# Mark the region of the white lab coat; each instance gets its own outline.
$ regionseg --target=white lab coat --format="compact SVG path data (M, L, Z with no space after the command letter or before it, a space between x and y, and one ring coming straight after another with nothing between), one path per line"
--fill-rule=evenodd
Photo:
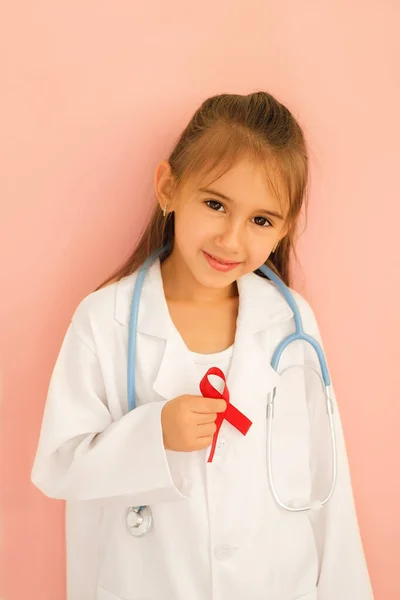
M33 483L49 497L68 500L66 521L68 600L369 600L373 597L359 533L340 418L336 409L335 420L338 450L338 483L332 500L317 513L290 513L276 506L269 489L266 470L266 395L275 385L287 399L274 430L273 461L277 488L284 500L309 500L311 485L319 498L329 482L325 407L309 408L306 402L304 371L298 370L289 381L270 367L271 354L281 339L294 331L293 313L274 284L252 273L239 279L239 312L232 365L227 380L231 401L254 423L245 437L224 420L214 461L207 464L208 450L189 453L164 451L160 415L165 402L184 393L201 394L193 384L191 365L184 342L171 321L163 291L159 260L155 262L145 279L138 318L136 380L137 409L128 413L126 370L130 305L136 273L85 297L74 313L51 378L38 449L32 473ZM126 526L127 509L136 505L151 505L155 521L152 530L142 538L131 537ZM282 357L280 364L318 364L313 349L297 342ZM318 326L309 304L294 291L306 332L319 338ZM316 435L310 436L310 418ZM307 388L307 398L314 393Z

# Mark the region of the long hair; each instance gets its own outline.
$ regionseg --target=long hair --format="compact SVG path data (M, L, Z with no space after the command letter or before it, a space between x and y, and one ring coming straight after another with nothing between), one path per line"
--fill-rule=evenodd
M267 92L259 91L247 95L231 94L221 94L206 99L196 111L177 141L168 159L176 188L185 182L189 176L213 176L212 182L224 174L241 158L250 157L265 169L265 175L279 202L287 206L287 232L275 252L271 254L266 263L289 287L291 282L290 265L291 254L296 255L294 244L296 236L299 216L303 203L307 201L308 167L308 154L303 132L299 124L287 108ZM168 248L167 256L172 250L174 242L174 213L170 212L165 219L157 201L147 226L132 253L123 264L96 289L134 273L154 251L164 247Z

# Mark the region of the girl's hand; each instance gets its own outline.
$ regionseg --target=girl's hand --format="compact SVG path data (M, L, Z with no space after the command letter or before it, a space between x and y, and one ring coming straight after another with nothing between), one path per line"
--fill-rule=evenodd
M164 447L169 450L185 452L189 452L204 449L208 447L212 444L213 436L217 428L215 422L218 413L224 412L228 406L225 400L221 399L206 398L202 396L190 395L182 395L166 403L161 412L161 418L163 434Z

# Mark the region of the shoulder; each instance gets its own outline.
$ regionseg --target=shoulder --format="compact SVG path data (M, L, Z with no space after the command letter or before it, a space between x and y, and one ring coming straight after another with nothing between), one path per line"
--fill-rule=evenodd
M310 318L315 319L315 314L310 302L306 298L303 294L290 287L288 288L294 299L301 313L304 317L308 319Z
M303 294L292 287L285 285L286 290L291 297L300 315L305 332L311 335L319 334L317 319L311 303ZM273 281L264 277L257 276L258 285L270 291L256 295L263 297L263 303L266 301L281 307L282 314L287 317L294 322L294 312L283 292Z
M314 310L310 302L306 299L304 295L297 291L292 288L288 288L294 299L299 311L302 320L304 331L310 335L320 338L320 334L318 321Z
M254 332L269 328L272 323L281 324L287 335L294 329L294 317L296 308L299 313L306 333L312 334L318 334L318 328L316 318L310 303L303 294L286 285L283 289L270 279L255 273L250 273L237 280L239 291L241 297L243 313L246 317L246 323Z
M266 306L270 308L275 307L278 313L281 312L284 316L294 319L294 313L281 289L269 278L254 273L244 278L246 287L243 289L249 288L252 298L261 303L264 311ZM285 285L286 290L293 299L302 319L305 329L310 328L314 330L317 326L316 316L311 304L302 293L289 286Z
M122 321L125 314L129 315L129 299L138 273L136 272L108 285L85 296L78 304L72 316L71 320L80 335L87 340L93 339L102 334L112 330L118 323Z

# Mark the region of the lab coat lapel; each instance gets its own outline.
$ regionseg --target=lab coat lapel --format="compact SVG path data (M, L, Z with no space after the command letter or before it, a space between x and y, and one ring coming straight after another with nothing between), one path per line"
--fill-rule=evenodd
M171 328L170 333L166 342L165 349L157 376L153 384L153 390L158 394L167 400L170 400L184 394L190 393L190 391L193 387L193 376L194 366L190 360L190 356L187 348L183 340L175 328ZM196 392L200 395L200 389Z
M277 288L269 281L253 273L249 273L238 280L239 300L239 308L233 356L227 379L227 383L232 403L252 421L258 417L261 408L260 399L266 399L268 392L278 385L281 376L271 366L270 362L276 345L276 339L280 337L276 329L281 323L291 318L293 313Z
M138 332L158 338L155 343L163 343L164 347L161 360L156 377L152 385L152 390L166 400L170 400L180 395L187 394L189 389L193 384L193 376L194 366L191 362L188 350L181 336L172 322L164 292L159 259L150 268L144 283L141 304L143 311L139 316L138 323Z

